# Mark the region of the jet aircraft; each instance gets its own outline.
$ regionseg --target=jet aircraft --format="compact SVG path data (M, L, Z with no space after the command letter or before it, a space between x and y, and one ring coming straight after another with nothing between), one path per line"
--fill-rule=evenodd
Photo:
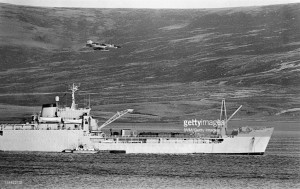
M108 51L109 51L108 48L121 48L121 46L119 46L112 44L105 44L103 43L101 44L97 42L93 42L92 40L88 40L86 44L87 47L91 47L95 50Z

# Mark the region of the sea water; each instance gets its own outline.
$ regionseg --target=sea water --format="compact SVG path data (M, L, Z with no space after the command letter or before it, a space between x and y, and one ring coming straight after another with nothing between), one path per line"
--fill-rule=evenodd
M209 154L205 155L195 154L178 155L136 154L111 154L107 153L95 154L78 154L56 153L34 152L0 152L0 188L300 188L300 140L299 135L286 132L277 132L275 131L271 139L267 149L265 155L261 156L233 155L213 155Z

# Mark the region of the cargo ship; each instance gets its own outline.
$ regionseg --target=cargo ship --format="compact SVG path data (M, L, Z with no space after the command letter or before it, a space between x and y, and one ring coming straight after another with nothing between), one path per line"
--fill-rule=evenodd
M142 153L165 154L188 154L192 153L209 154L226 154L263 155L266 149L272 134L274 128L258 128L241 127L228 134L227 127L227 123L232 117L241 107L227 119L225 103L224 98L222 102L220 118L221 122L214 127L214 132L207 136L198 135L195 133L171 133L167 134L151 133L139 133L133 132L123 129L120 133L114 134L108 134L102 131L106 126L123 116L134 111L133 109L127 109L117 113L103 124L99 125L98 121L90 115L91 107L79 108L75 101L75 94L79 86L73 84L70 88L72 96L72 103L70 107L64 107L60 105L58 96L55 97L55 103L47 104L43 104L41 112L32 116L31 122L24 124L0 124L0 151L25 151L70 152L74 151L85 152L85 149L91 149L90 151L117 153Z

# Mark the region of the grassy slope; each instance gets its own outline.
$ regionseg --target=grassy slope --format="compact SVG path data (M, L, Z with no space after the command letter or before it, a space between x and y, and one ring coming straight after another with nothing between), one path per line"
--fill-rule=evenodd
M129 116L123 121L175 121L194 118L201 119L209 119L218 117L221 98L226 98L228 103L228 112L232 112L242 103L244 107L237 117L246 117L250 119L271 119L282 120L299 119L299 111L288 111L280 115L281 111L300 107L299 99L300 31L300 4L260 7L225 9L193 10L152 10L130 9L77 9L28 7L0 4L0 76L1 80L0 91L0 103L12 105L37 106L43 103L51 102L55 95L63 96L67 84L74 82L81 83L82 94L91 93L92 103L96 115L103 119L124 108L135 108L140 114ZM84 48L87 39L118 44L124 47L106 52L94 51ZM15 116L0 115L5 118Z

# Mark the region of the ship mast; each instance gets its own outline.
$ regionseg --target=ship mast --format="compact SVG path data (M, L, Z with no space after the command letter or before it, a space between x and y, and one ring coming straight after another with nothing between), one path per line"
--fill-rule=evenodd
M75 93L78 89L79 86L78 86L73 83L71 87L70 88L71 92L72 90L72 100L71 109L75 110L76 109L75 98Z
M227 118L227 114L225 102L225 99L222 99L222 102L220 116L220 121L223 121L223 124L219 125L219 128L218 128L220 131L220 133L219 133L221 137L225 136L227 131L227 122L228 122Z
M220 120L223 121L224 124L221 124L219 128L217 129L220 129L220 133L221 137L226 135L227 129L227 124L230 119L242 108L242 104L227 120L227 114L226 110L225 99L222 99L221 111L220 116Z
M227 114L226 110L225 99L222 99L222 102L220 116L220 120L224 120L226 124L227 120Z

